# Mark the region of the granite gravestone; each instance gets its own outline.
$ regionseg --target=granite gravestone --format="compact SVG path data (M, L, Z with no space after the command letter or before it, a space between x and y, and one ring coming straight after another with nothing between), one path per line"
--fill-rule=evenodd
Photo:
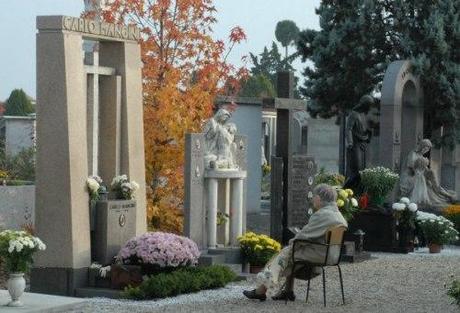
M301 227L305 225L307 221L308 201L308 192L313 183L314 176L316 172L316 167L313 158L307 156L304 146L295 144L299 142L293 135L293 128L295 124L294 115L295 111L306 111L307 102L301 100L293 99L294 75L290 72L278 72L278 94L280 98L270 99L265 100L266 106L273 106L277 112L276 155L272 156L271 193L271 223L270 232L272 237L285 243L291 238L292 234L288 228L291 227ZM300 139L300 142L305 142L305 140Z
M136 213L135 234L146 232L145 162L144 157L141 62L139 45L140 31L135 27L111 24L98 21L64 16L38 16L37 21L37 104L36 221L35 225L37 234L47 245L47 251L38 254L31 275L31 291L36 292L66 295L74 295L76 288L87 285L88 268L91 264L89 198L84 184L88 175L98 174L108 183L115 175L124 173L141 185L136 194L137 209ZM83 39L99 41L98 53L84 57Z

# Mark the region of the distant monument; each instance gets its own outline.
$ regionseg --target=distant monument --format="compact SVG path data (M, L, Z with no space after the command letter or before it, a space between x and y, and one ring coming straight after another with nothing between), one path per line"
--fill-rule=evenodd
M227 121L231 116L230 110L222 107L213 117L206 122L203 133L195 134L186 134L185 171L185 204L184 233L198 244L201 249L214 249L220 247L238 247L237 237L243 234L246 228L246 215L245 186L247 163L246 157L247 153L247 137L236 134L236 125ZM226 220L222 224L218 225L218 215L220 221Z

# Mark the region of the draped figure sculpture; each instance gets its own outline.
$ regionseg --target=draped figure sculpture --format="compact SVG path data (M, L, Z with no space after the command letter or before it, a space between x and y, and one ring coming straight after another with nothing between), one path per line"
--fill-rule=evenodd
M400 183L400 190L402 195L410 198L412 202L416 203L421 206L444 207L455 201L456 196L454 192L446 190L439 184L434 173L429 167L429 160L424 155L430 151L432 147L431 141L427 139L423 139L419 143L416 148L409 153L401 168Z
M372 97L368 95L364 95L349 115L346 122L346 129L345 135L347 151L347 166L345 188L349 188L354 189L358 187L360 182L360 172L366 168L366 153L367 147L370 141L371 132L368 126L368 120L367 115L371 106L375 103Z
M237 169L237 163L235 157L236 145L235 140L235 136L237 129L235 124L228 122L232 114L227 110L222 108L218 110L216 114L210 119L206 123L204 127L205 143L205 164L206 168L217 169Z

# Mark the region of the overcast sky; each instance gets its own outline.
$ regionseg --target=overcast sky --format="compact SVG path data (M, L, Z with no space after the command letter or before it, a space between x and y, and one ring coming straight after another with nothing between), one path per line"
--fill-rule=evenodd
M0 50L0 100L5 100L13 88L22 88L30 95L35 97L35 36L36 32L35 25L35 19L37 15L62 15L79 16L83 8L83 0L0 0ZM309 28L319 29L319 21L314 9L319 6L320 0L215 0L218 22L214 27L216 39L227 39L230 29L237 25L241 26L245 31L248 37L247 42L237 46L229 57L229 61L235 64L240 64L241 57L252 52L257 54L261 52L264 46L271 45L271 41L275 40L274 31L277 22L284 19L294 20L300 29ZM301 62L297 62L296 67L299 71L302 67Z

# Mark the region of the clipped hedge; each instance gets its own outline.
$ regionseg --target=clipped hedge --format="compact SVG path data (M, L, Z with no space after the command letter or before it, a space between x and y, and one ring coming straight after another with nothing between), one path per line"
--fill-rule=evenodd
M235 273L227 267L222 265L215 265L207 267L188 267L179 269L169 273L162 273L151 276L145 280L137 287L126 287L122 294L123 297L131 299L143 300L176 296L176 295L196 292L203 290L223 287L237 278Z

